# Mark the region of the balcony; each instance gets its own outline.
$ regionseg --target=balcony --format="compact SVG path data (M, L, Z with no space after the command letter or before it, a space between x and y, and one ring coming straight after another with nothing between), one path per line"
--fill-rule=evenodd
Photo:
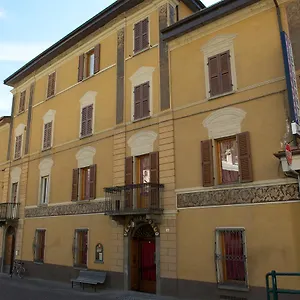
M162 206L162 198L163 190L164 186L160 184L148 183L142 184L137 184L122 186L115 187L105 188L105 209L106 215L114 216L139 215L151 214L152 215L161 215L163 211Z
M20 203L0 203L0 225L2 222L2 224L7 222L10 221L18 220L19 218L19 211Z

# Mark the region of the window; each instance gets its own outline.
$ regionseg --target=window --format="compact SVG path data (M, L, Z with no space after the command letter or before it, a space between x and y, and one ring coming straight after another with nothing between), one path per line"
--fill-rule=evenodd
M51 122L44 124L44 128L43 145L43 150L47 150L47 149L51 148L52 144L52 120Z
M51 73L48 77L48 83L47 94L47 98L49 98L55 95L56 79L56 72Z
M89 105L87 106L82 108L81 115L81 136L82 138L85 137L92 135L93 131L93 105Z
M12 185L11 196L11 203L17 203L18 201L18 182L14 182Z
M134 90L134 120L136 120L147 117L150 115L149 96L149 90L150 86L149 82L147 82L142 84L135 87Z
M21 113L25 111L26 94L26 91L24 91L20 93L20 97L19 108L19 113Z
M149 22L148 18L145 19L139 22L134 25L134 52L136 53L143 50L148 48L149 46Z
M42 178L41 176L41 180L40 195L40 204L47 204L49 199L49 176L43 176Z
M87 266L88 243L88 230L86 229L77 229L76 231L75 229L73 248L73 263L75 267L86 268Z
M233 89L231 74L230 57L230 50L225 52L208 58L209 78L210 89L209 93L211 98L212 97L226 93L231 92Z
M18 135L20 136L16 136L15 143L15 153L14 158L17 159L21 157L22 145L22 135Z
M242 183L253 181L252 167L252 163L249 132L244 132L232 137L222 139L213 141L213 140L201 141L202 170L202 176L203 186L213 186L215 182L214 170L218 170L219 175L217 178L219 184L228 184L238 182ZM215 154L217 161L216 167L214 164L213 146L215 143L217 150Z
M73 175L72 196L72 201L83 200L88 200L95 199L96 197L96 165L94 165L87 167L73 170Z
M87 78L99 72L100 70L100 44L98 44L91 50L86 53L79 56L78 75L78 81L81 81L85 78Z
M35 232L34 245L33 243L34 257L34 262L43 263L44 261L45 243L45 236L46 230L42 229L37 229Z
M244 229L216 229L216 237L215 258L217 270L217 274L218 284L223 285L241 285L247 288L246 260L247 261L246 253L245 240L245 233Z

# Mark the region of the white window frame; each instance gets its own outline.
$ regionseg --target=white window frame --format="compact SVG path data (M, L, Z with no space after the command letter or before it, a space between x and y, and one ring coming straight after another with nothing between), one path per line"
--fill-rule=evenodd
M25 128L26 128L25 124L21 124L23 123L19 124L15 130L14 148L14 155L13 153L14 160L16 160L22 158L23 150L24 138L25 134L24 136ZM20 156L18 157L14 156L16 155L15 151L16 149L15 145L16 147L16 137L21 136L22 134L22 138L21 147Z
M50 179L49 175L45 175L47 176L42 176L41 179L40 196L40 203L41 205L45 205L48 204L49 200L49 183ZM45 186L46 184L46 188ZM45 202L44 200L45 198Z
M150 26L151 28L150 20L150 16L146 16L133 23L133 52L132 50L133 55L138 55L138 54L143 52L146 51L151 48L151 31ZM135 51L135 25L142 21L146 20L144 19L148 19L148 47L143 49L136 52Z
M134 122L149 118L153 115L153 73L156 69L153 67L140 67L130 78L130 79L132 86L132 90L131 111L131 121ZM135 120L134 117L134 103L135 97L134 93L135 87L136 87L149 81L149 116Z
M93 74L92 74L88 76L87 75L87 68L89 67L87 63L88 61L88 53L92 52L93 50L94 56L94 60L95 58L95 47L92 48L84 52L84 65L83 72L84 72L83 76L83 80L87 79L95 75L95 67L94 70Z
M80 119L79 130L79 139L84 138L86 137L81 135L82 130L81 125L82 127L82 109L88 106L93 105L93 111L92 130L92 134L90 135L94 135L95 129L95 121L96 101L96 97L98 93L94 91L89 91L85 93L85 94L80 100L80 116L79 121Z
M200 49L203 51L204 57L204 71L205 75L206 97L208 99L212 99L224 96L233 93L237 91L237 82L236 65L235 61L234 42L236 35L221 35L217 36L211 40ZM227 52L225 51L229 51L230 55L230 65L231 71L232 87L232 91L224 93L218 95L210 96L210 87L209 68L208 64L209 58L222 53Z
M48 74L47 86L46 91L46 100L53 98L56 94L57 82L57 73L58 72L54 71ZM50 75L54 74L55 72L55 81L54 94L52 96L48 97L48 91L49 83L49 79Z
M243 246L243 253L245 257L245 263L244 261L245 271L245 282L244 280L245 286L243 287L248 288L249 286L248 273L247 252L246 239L246 235L245 228L243 227L217 227L215 231L215 258L217 281L218 285L223 286L228 286L230 287L232 285L224 283L223 276L223 270L221 265L222 264L218 263L216 256L221 255L220 234L225 231L238 231L242 232Z
M42 160L39 165L40 175L39 183L38 198L38 205L48 205L50 200L51 190L51 174L52 168L54 164L53 160L50 158L46 158ZM48 177L48 186L47 199L47 203L43 203L42 198L42 178L45 178L43 177Z
M43 124L42 137L41 150L44 151L52 148L53 147L54 133L55 119L56 111L51 109L43 116ZM45 125L51 122L52 122L51 142L51 146L48 148L44 148L44 133Z

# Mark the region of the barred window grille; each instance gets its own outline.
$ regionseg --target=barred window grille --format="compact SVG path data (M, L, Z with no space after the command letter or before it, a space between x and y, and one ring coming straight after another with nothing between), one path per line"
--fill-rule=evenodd
M245 229L232 228L234 229L227 228L229 229L216 229L215 253L215 257L217 276L217 280L218 284L223 285L236 285L246 287L248 287L247 282L247 261L245 241Z

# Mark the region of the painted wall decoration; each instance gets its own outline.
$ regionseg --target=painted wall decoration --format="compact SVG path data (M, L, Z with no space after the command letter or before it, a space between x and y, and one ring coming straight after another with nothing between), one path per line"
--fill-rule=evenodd
M95 252L95 262L100 263L104 263L103 246L101 243L99 243L96 245Z

